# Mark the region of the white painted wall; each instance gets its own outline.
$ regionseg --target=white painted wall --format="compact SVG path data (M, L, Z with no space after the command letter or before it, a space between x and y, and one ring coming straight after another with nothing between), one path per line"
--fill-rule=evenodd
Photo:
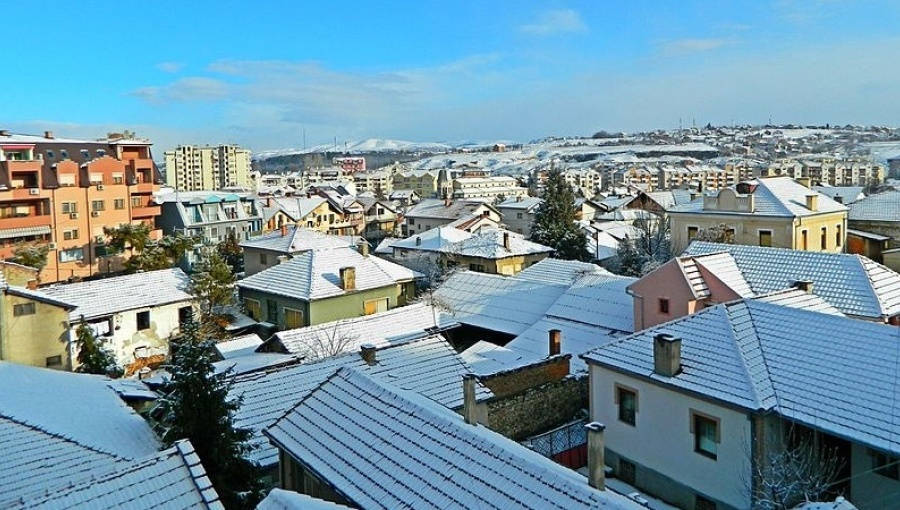
M750 495L743 482L750 477L751 422L746 414L684 395L644 381L591 365L590 372L590 403L591 419L606 424L605 439L607 448L701 493L737 508L750 508ZM691 408L720 419L721 441L718 445L717 459L713 460L694 451L694 438L690 431ZM638 408L635 427L619 421L615 396L615 382L638 390ZM655 495L665 499L665 493Z

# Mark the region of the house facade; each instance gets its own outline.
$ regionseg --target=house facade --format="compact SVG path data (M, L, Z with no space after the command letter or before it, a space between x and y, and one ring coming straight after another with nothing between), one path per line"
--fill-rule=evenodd
M530 238L532 229L537 211L543 200L535 197L528 197L519 196L505 200L495 206L502 215L502 220L508 229L514 232L521 234L527 238Z

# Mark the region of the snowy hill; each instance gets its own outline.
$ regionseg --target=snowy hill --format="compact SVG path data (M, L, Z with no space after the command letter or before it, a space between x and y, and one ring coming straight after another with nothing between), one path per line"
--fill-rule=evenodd
M423 152L440 153L452 151L455 147L449 144L429 142L415 142L399 140L370 138L366 140L333 144L324 144L311 147L306 149L292 148L263 151L254 154L254 159L260 160L285 155L331 152L366 153L377 152Z

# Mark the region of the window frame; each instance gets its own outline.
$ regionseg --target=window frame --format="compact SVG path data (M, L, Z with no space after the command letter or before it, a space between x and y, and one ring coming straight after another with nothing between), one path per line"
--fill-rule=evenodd
M36 314L36 306L35 302L31 301L29 302L13 304L13 316L18 317L32 315Z
M885 453L875 450L869 450L872 458L872 471L880 476L891 479L896 481L900 481L900 457L894 457Z
M639 408L639 402L638 397L639 393L637 389L617 383L614 383L614 402L617 408L617 418L619 422L624 423L633 427L636 427L636 419ZM633 398L633 408L631 411L630 422L628 416L623 414L624 409L623 404L623 394L630 394Z
M686 228L688 242L693 241L699 234L700 229L699 226L693 225L688 225Z
M291 307L284 306L283 309L284 319L284 323L285 329L296 329L304 327L304 315L303 310ZM289 324L289 319L288 319L291 314L295 314L299 317L296 325Z
M773 231L770 229L759 229L757 232L758 242L758 246L763 247L773 247ZM763 237L764 235L768 236L768 244L763 244Z
M690 409L690 432L693 437L693 448L694 452L712 460L718 460L718 446L721 442L721 419L694 409ZM715 428L715 434L712 440L716 447L715 452L711 452L702 448L700 443L701 437L697 430L697 425L700 420L711 423Z
M822 228L821 226L820 241L820 249L823 250L827 250L827 238L828 240L827 231L827 226L823 226Z
M256 321L259 321L261 317L261 304L260 300L249 298L244 298L244 308L252 319ZM255 303L251 307L250 303Z
M671 313L670 302L669 298L659 297L657 303L657 307L658 313L666 315L670 315Z
M143 310L145 311L136 312L135 316L136 320L136 331L143 331L151 329L151 325L150 310ZM146 327L142 327L142 323L146 323ZM143 316L146 319L142 319Z
M45 357L45 368L55 368L59 367L59 368L63 367L63 361L61 355L57 355L53 356Z

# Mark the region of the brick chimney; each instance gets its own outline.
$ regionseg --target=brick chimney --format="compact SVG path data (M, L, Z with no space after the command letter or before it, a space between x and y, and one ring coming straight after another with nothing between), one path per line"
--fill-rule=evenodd
M339 272L340 276L341 284L341 288L346 291L350 291L355 290L355 267L346 267L340 268Z
M508 252L510 249L510 236L509 232L503 232L503 246Z
M549 340L548 356L554 356L560 354L561 350L561 330L557 329L552 329L548 331L548 342Z
M49 139L53 139L54 137L54 135L52 131L46 130L44 133L44 138Z
M809 280L797 280L791 285L795 288L803 291L810 294L813 292L813 281Z
M655 334L653 350L654 362L654 372L662 376L672 377L681 372L681 339L665 333Z
M588 479L590 486L599 490L605 490L605 454L604 435L605 425L598 422L591 422L586 425L588 440L587 450L588 462Z
M818 207L818 195L814 193L806 195L806 208L813 212L817 211Z
M369 343L365 343L360 346L360 355L367 365L373 365L377 363L377 359L376 354L377 350L375 345Z
M369 250L370 248L368 243L364 240L359 243L358 248L359 253L364 257L368 257L369 255Z
M287 225L282 225L280 228L281 236L284 237L287 235Z
M463 413L466 424L477 424L476 391L476 375L469 373L463 375Z

